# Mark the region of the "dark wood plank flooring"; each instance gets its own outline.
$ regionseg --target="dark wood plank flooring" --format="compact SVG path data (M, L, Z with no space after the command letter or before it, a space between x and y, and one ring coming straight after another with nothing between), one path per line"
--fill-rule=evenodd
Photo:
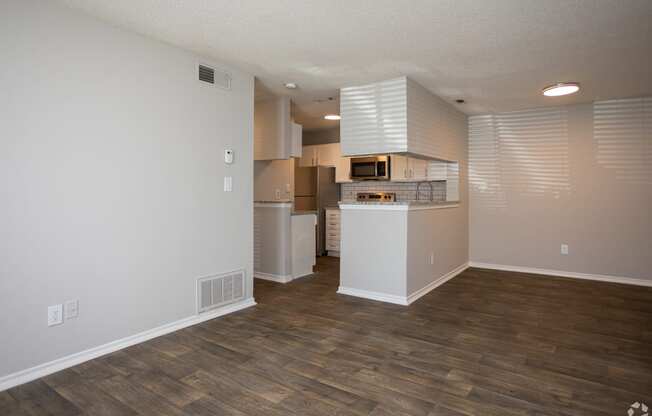
M630 404L637 401L652 405L652 288L470 269L406 308L336 294L339 264L336 259L321 258L316 275L284 285L255 281L257 306L146 342L0 393L0 415L341 415L415 415L419 416L494 415L626 415Z

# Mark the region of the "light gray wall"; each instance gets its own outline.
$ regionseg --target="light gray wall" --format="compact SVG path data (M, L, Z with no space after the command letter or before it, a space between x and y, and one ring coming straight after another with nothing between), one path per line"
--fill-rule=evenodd
M402 297L406 297L407 221L407 211L356 210L341 209L341 216L340 286L348 288L380 293Z
M260 273L270 274L278 276L288 276L292 274L291 251L291 218L292 206L289 204L263 204L257 205L254 209L254 268L255 272Z
M470 257L472 261L512 266L531 267L561 271L637 278L652 280L652 257L650 253L652 226L650 211L652 207L652 98L543 109L470 118L470 166L471 188L470 228L471 232ZM569 244L569 255L560 255L561 243Z
M197 82L196 66L202 57L113 27L52 2L5 0L0 6L0 218L0 377L8 374L190 316L195 314L195 278L242 268L247 272L247 298L252 296L253 238L253 77L232 69L233 91L225 91ZM79 298L80 316L57 327L46 327L46 307ZM236 162L229 167L223 163L223 149L233 148ZM223 176L233 175L233 193L223 193Z
M466 212L463 207L453 207L451 208L409 211L407 239L407 296L425 287L434 281L468 262L468 245L463 223ZM430 254L434 254L434 264L430 264Z
M334 128L317 130L307 131L303 130L302 141L302 145L312 145L323 144L336 143L340 142L340 130L339 126Z

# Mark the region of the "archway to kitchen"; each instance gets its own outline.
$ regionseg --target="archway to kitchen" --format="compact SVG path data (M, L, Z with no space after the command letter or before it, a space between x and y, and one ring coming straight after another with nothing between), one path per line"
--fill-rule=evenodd
M256 86L254 117L254 266L255 288L273 282L286 284L296 280L311 281L320 276L334 281L329 284L335 292L339 283L339 256L340 236L338 203L341 199L343 182L350 181L348 171L348 160L342 159L339 142L339 120L325 119L326 115L339 113L339 101L337 95L324 97L323 101L308 105L297 106L293 101L291 92L285 95L274 93L257 80Z

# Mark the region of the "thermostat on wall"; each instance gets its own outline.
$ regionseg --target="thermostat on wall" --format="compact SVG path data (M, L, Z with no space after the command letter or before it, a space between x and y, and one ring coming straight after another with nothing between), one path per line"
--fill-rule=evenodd
M225 149L224 153L224 157L225 163L230 164L234 163L233 162L233 150L229 149Z

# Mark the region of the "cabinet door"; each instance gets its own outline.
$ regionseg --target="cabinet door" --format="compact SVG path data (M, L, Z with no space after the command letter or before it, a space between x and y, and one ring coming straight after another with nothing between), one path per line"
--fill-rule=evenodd
M260 160L289 159L291 151L292 131L290 116L290 101L288 97L281 97L283 98L260 100L255 102L254 111L254 160Z
M412 181L423 181L427 179L427 168L428 164L426 160L414 158L408 158L408 170L409 176Z
M312 167L316 166L316 146L312 145L307 146L302 146L302 152L301 157L299 160L299 167Z
M302 126L293 122L292 125L292 142L291 157L294 157L298 158L302 157Z
M336 183L352 182L350 175L350 159L352 158L346 157L339 157L336 167Z
M409 174L408 157L401 155L394 154L390 156L391 181L409 181Z
M317 153L317 165L321 166L336 167L337 163L340 153L338 143L334 143L330 144L316 145Z

